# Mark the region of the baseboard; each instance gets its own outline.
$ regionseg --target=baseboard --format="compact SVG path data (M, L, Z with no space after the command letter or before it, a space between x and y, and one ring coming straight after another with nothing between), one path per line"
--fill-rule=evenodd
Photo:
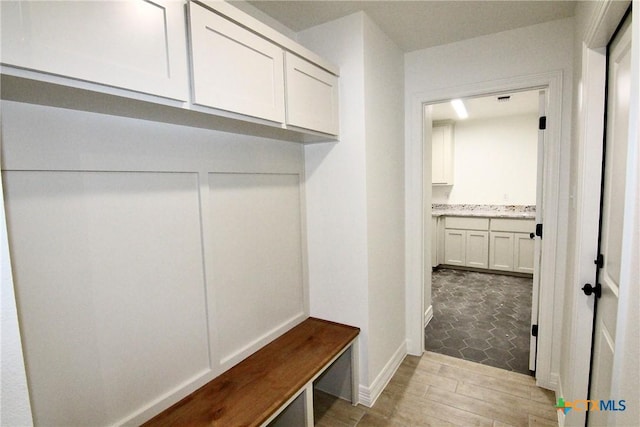
M380 395L397 370L407 354L407 344L404 340L387 363L382 370L369 387L362 385L359 386L359 403L368 407L372 407L377 399Z
M424 316L424 326L425 328L433 317L433 307L431 304L426 310Z

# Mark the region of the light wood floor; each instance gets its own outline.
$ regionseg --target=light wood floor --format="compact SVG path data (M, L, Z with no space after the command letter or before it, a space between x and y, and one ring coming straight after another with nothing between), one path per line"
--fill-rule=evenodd
M533 377L426 351L422 357L407 356L394 376L373 407L353 406L348 402L318 391L315 394L315 426L327 427L366 426L376 427L469 426L488 426L492 427L515 426L557 426L557 412L553 392L536 387Z

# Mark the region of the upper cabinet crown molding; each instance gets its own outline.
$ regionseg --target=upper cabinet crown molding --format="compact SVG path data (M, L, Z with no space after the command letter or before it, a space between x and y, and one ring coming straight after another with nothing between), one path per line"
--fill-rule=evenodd
M198 1L144 0L79 2L45 2L21 0L13 2L0 2L2 23L0 60L3 83L15 85L22 79L21 90L3 90L2 98L155 120L164 116L169 121L228 131L232 127L236 132L302 142L317 142L338 139L338 68L334 65L268 26L224 1L206 0ZM53 95L49 96L22 90L36 82ZM217 116L208 125L203 115ZM100 101L95 101L95 95L107 95ZM141 108L140 102L150 103L150 107ZM87 90L92 96L78 96ZM292 70L289 64L302 64Z

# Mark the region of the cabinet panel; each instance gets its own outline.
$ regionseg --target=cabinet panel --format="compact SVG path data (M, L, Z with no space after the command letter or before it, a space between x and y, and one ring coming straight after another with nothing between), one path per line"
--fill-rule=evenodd
M432 217L431 226L431 263L432 267L436 267L438 265L437 258L437 231L438 217Z
M36 1L0 2L2 10L2 63L13 66L170 98L183 101L188 100L188 77L184 11L182 2L159 0L147 1L137 0L133 1L92 1L88 2L68 1Z
M437 124L432 127L432 134L431 138L432 148L432 184L437 185L453 185L453 124Z
M450 228L472 230L480 230L485 231L489 230L489 219L487 218L456 217L446 217L445 222L445 227Z
M514 263L514 246L513 241L514 237L513 233L497 232L490 232L490 245L491 249L489 255L489 259L490 263L489 268L497 270L513 271Z
M333 135L338 135L338 78L316 66L286 51L285 57L286 67L286 80L287 124Z
M529 234L523 233L514 233L514 271L533 274L534 270L534 259L535 241L530 238Z
M466 231L466 261L465 265L469 267L484 268L488 268L488 256L489 240L487 231Z
M445 255L444 264L464 266L466 261L465 254L466 256L466 232L463 230L447 230L445 232L445 241L444 245L445 249Z
M529 233L535 231L535 221L528 219L521 219L499 218L492 218L491 221L491 231L497 231L512 232Z
M283 50L274 44L212 12L194 3L189 3L193 76L193 103L200 105L283 123L285 118L284 94Z

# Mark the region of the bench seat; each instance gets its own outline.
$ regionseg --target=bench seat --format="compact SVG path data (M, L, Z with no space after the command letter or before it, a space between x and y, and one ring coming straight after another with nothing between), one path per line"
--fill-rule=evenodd
M354 343L359 333L358 328L314 318L309 318L304 321L213 380L147 422L144 426L175 426L179 425L200 426L261 426L270 421L296 397L305 391L309 400L313 381L339 356ZM307 412L312 410L307 403ZM357 370L352 365L352 372Z

